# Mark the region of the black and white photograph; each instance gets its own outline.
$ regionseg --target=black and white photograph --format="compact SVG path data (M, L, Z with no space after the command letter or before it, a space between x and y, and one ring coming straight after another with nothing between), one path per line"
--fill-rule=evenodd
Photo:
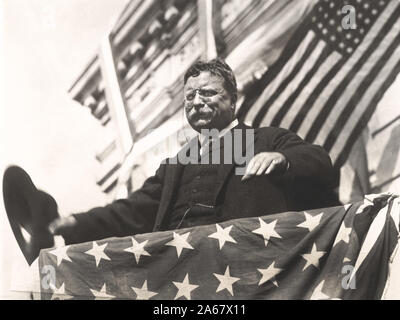
M400 291L400 25L400 0L0 0L0 240L0 300L150 300L173 301L153 307L153 316L247 315L249 311L240 301L269 300L400 300ZM238 300L221 304L197 304L196 309L170 304L176 300Z

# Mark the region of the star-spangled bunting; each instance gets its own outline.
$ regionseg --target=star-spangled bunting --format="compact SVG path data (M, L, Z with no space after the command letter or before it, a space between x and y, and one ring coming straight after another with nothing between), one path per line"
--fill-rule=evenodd
M259 218L260 226L259 228L251 232L262 235L264 239L265 245L266 247L271 237L281 238L281 236L275 231L275 227L277 222L277 220L275 220L269 223L264 222L261 218Z
M138 288L132 287L132 289L136 294L136 299L139 300L148 300L152 298L154 296L158 294L149 290L148 291L147 280L145 280L141 288Z
M334 243L334 246L340 242L341 241L342 241L347 244L349 243L350 239L350 235L352 231L352 229L351 228L347 228L344 223L343 223L340 228L337 236Z
M58 247L48 252L57 257L57 266L59 266L63 260L69 261L72 262L67 253L67 250L70 248L67 246L63 247Z
M211 225L168 231L150 233L120 238L108 238L106 242L102 240L56 248L41 250L38 266L54 266L58 287L42 288L42 299L149 299L154 300L195 299L376 299L382 294L391 255L398 241L396 223L400 214L400 201L388 195L382 199L362 201L341 207L325 208L300 212L290 212L233 220ZM357 290L346 290L342 288L343 267L355 264L362 257L364 263L358 263L357 280ZM369 227L379 215L383 225L379 234ZM356 214L368 202L368 214ZM375 243L364 245L364 239L375 239ZM272 245L271 239L279 240Z
M261 273L262 277L259 282L259 285L261 285L268 281L271 281L277 288L278 286L278 284L276 280L275 276L279 274L283 269L277 268L275 262L274 262L270 264L268 268L264 269L259 269L257 270Z
M321 220L323 213L313 216L307 212L304 212L304 214L306 221L297 225L299 227L306 228L311 232L317 226L318 226Z
M116 297L112 295L107 293L107 288L105 282L99 291L94 289L90 289L90 290L97 301L98 300L106 300L111 299Z
M329 300L330 298L330 297L322 292L322 289L324 285L325 280L322 280L315 289L311 297L310 296L310 300Z
M58 288L54 287L53 290L54 290L52 295L50 299L50 300L54 300L58 299L63 300L67 300L73 298L73 297L67 294L66 295L65 288L65 283L62 283L60 287Z
M214 233L208 236L211 238L217 239L219 242L219 248L222 249L226 241L227 242L237 243L230 235L230 231L231 231L233 226L232 225L228 227L224 228L223 228L218 224L216 224L217 232Z
M234 296L233 289L233 287L232 287L234 283L240 280L240 278L236 277L234 277L230 275L229 267L228 265L223 275L214 273L214 275L219 281L220 282L218 288L216 289L216 293L225 289L233 296Z
M189 249L193 249L193 248L187 241L188 236L189 238L190 232L180 235L177 233L173 232L173 240L169 241L171 242L166 243L167 246L174 246L176 249L178 257L179 257L183 249L184 248Z
M137 242L132 236L131 238L132 242L132 246L128 248L124 249L124 251L130 252L134 254L136 262L137 263L139 263L140 258L142 255L146 256L150 256L150 255L144 248L148 242L148 240L144 241L141 243Z
M93 248L85 252L86 254L91 255L95 258L96 264L97 267L102 259L107 260L111 260L104 252L105 248L107 245L107 243L104 244L99 246L96 242L93 242Z
M186 274L184 280L181 282L173 281L173 283L178 289L178 291L174 299L179 299L180 297L184 297L188 300L192 299L191 298L191 292L197 288L198 287L200 286L194 284L190 284L189 281L189 276L190 275Z
M302 256L306 261L306 263L302 271L305 271L309 266L313 266L317 268L319 267L319 261L325 253L324 251L318 251L315 242L312 247L312 249L310 253L304 254Z

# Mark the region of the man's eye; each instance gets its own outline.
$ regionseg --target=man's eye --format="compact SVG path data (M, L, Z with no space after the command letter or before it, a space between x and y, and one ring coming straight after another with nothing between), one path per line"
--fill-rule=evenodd
M191 93L187 95L186 96L186 100L188 100L189 101L194 99L195 95L195 93Z
M209 97L213 96L217 94L217 92L213 90L201 90L200 92L200 96L201 95L205 97Z

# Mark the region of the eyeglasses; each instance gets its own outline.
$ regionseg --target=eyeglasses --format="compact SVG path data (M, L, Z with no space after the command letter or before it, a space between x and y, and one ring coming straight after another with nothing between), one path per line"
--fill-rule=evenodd
M214 96L218 94L218 92L214 90L204 89L195 89L195 90L188 93L185 97L186 100L188 101L192 101L195 97L197 93L202 97L204 97L208 98Z

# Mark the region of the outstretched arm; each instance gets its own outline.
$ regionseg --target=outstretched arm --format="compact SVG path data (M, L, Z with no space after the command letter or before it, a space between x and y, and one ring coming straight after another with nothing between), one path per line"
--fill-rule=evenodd
M151 232L159 205L160 201L165 170L165 164L161 164L154 176L147 179L141 188L129 195L128 199L123 199L117 200L107 206L94 208L87 212L75 214L69 217L56 220L49 226L51 233L62 235L65 240L66 244L70 244L103 239L109 237L119 237L142 233Z

